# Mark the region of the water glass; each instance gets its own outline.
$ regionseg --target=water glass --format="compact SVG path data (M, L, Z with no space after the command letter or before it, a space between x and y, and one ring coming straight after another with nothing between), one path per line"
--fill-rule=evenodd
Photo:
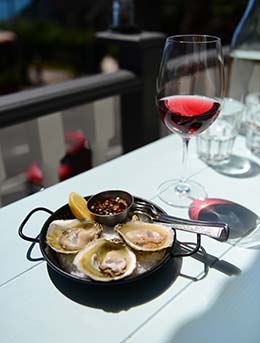
M239 133L241 123L243 114L245 107L243 103L239 101L232 98L224 98L224 100L220 115L210 127L205 131L197 137L197 151L199 158L209 165L213 166L218 165L229 162L231 156L234 143L236 138Z
M260 93L252 93L248 95L247 95L245 99L246 108L247 112L246 117L246 145L251 152L255 155L259 157L260 157Z

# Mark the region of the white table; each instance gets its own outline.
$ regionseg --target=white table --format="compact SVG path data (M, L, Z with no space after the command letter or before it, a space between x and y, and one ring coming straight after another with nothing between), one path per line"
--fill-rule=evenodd
M96 343L124 343L221 342L260 342L259 318L260 314L260 294L259 290L260 278L259 268L260 258L258 251L242 248L203 237L202 245L209 254L232 264L243 271L240 275L230 276L211 267L203 280L195 282L188 278L180 276L162 292L148 301L129 308L124 308L122 298L122 307L113 312L107 308L87 306L72 300L56 288L49 275L44 261L31 262L25 257L31 243L22 240L17 233L19 225L30 210L41 205L55 211L67 202L69 193L74 191L86 196L107 189L125 189L137 196L153 201L170 213L188 218L187 210L168 207L157 198L156 189L161 181L180 174L181 140L178 136L172 135L167 137L45 190L0 209L1 234L0 247L1 266L0 281L0 343L47 342L80 343L84 341ZM259 201L260 197L260 175L244 178L225 176L206 166L196 157L195 138L190 147L189 162L189 171L193 178L204 184L210 197L221 198L237 202L260 215ZM191 257L183 258L181 273L199 278L204 274L204 264ZM39 214L32 217L25 230L28 235L34 237L39 233L47 215ZM259 163L245 148L243 137L238 137L234 153ZM36 258L41 256L38 245L32 250L32 256ZM186 239L185 234L178 232L178 237ZM153 285L147 283L148 291ZM136 287L135 292L141 291Z

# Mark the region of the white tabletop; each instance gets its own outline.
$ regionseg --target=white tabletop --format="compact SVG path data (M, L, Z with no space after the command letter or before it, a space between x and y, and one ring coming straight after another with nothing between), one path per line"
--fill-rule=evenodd
M46 261L29 261L26 256L31 243L22 240L17 233L18 228L25 216L35 207L42 206L55 210L67 203L69 192L74 191L86 196L107 189L124 189L137 196L153 201L170 213L188 218L187 210L169 207L162 203L156 195L156 189L160 182L180 175L181 140L176 134L167 137L45 190L0 209L1 232L0 251L1 263L0 284L0 308L1 322L0 339L1 343L12 342L80 342L84 341L113 343L122 342L132 343L147 342L151 343L184 342L260 342L260 328L258 324L260 312L259 282L260 278L257 265L260 261L258 250L246 249L203 237L202 245L211 256L232 264L235 272L238 268L242 271L240 275L229 276L227 272L211 268L204 276L204 264L191 257L183 258L181 273L174 282L157 279L157 285L147 284L147 290L135 288L131 292L144 292L144 297L132 295L134 301L130 302L125 291L121 289L118 294L118 303L112 306L91 298L75 301L75 297L64 294L57 284L52 273L48 273ZM246 177L241 174L234 177L223 175L208 167L197 158L194 139L191 143L189 158L189 173L198 181L204 184L210 197L226 199L241 204L259 215L260 178L259 174ZM48 215L36 213L25 227L25 233L34 238L39 233ZM260 161L248 152L245 146L243 137L238 137L234 153L259 165ZM30 254L33 258L42 257L37 243ZM178 233L179 239L186 239L186 234Z

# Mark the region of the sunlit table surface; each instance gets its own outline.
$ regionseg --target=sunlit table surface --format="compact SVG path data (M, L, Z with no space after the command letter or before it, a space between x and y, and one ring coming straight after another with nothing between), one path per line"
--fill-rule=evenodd
M46 207L54 211L68 202L68 195L72 190L85 196L107 189L124 189L135 195L154 202L171 214L188 218L188 209L176 209L162 203L156 195L157 187L162 181L180 175L181 147L181 138L175 135L171 135L52 187L0 209L1 234L0 245L1 264L0 283L0 343L20 342L49 342L79 343L86 342L126 343L223 342L260 342L260 268L260 258L258 249L247 249L227 243L221 243L206 237L202 237L202 245L209 257L221 263L205 267L205 264L194 257L183 257L180 273L171 281L158 273L157 279L154 283L148 282L144 289L133 288L129 296L119 289L118 298L114 305L93 299L86 294L85 300L77 300L58 287L47 268L47 263L39 259L41 255L38 243L31 249L31 244L18 237L18 228L24 218L33 208L41 206ZM260 187L259 160L247 151L243 137L238 137L233 153L243 166L232 176L224 175L205 165L196 155L195 140L191 141L189 156L189 175L206 187L209 196L233 201L260 215ZM28 236L37 237L48 214L38 214L32 217L25 230ZM178 232L178 238L186 240L186 234ZM29 261L28 256L36 261ZM249 165L253 172L247 170Z

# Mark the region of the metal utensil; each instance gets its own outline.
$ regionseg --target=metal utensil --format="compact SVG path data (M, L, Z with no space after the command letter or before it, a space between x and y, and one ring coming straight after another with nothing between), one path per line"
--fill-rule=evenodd
M184 231L208 236L217 240L223 242L227 240L229 236L229 228L228 224L224 223L208 221L204 221L184 219L164 214L159 213L154 206L150 202L149 204L141 201L135 201L132 206L131 209L133 213L145 216L152 222L164 223L166 225L171 225L175 229Z

